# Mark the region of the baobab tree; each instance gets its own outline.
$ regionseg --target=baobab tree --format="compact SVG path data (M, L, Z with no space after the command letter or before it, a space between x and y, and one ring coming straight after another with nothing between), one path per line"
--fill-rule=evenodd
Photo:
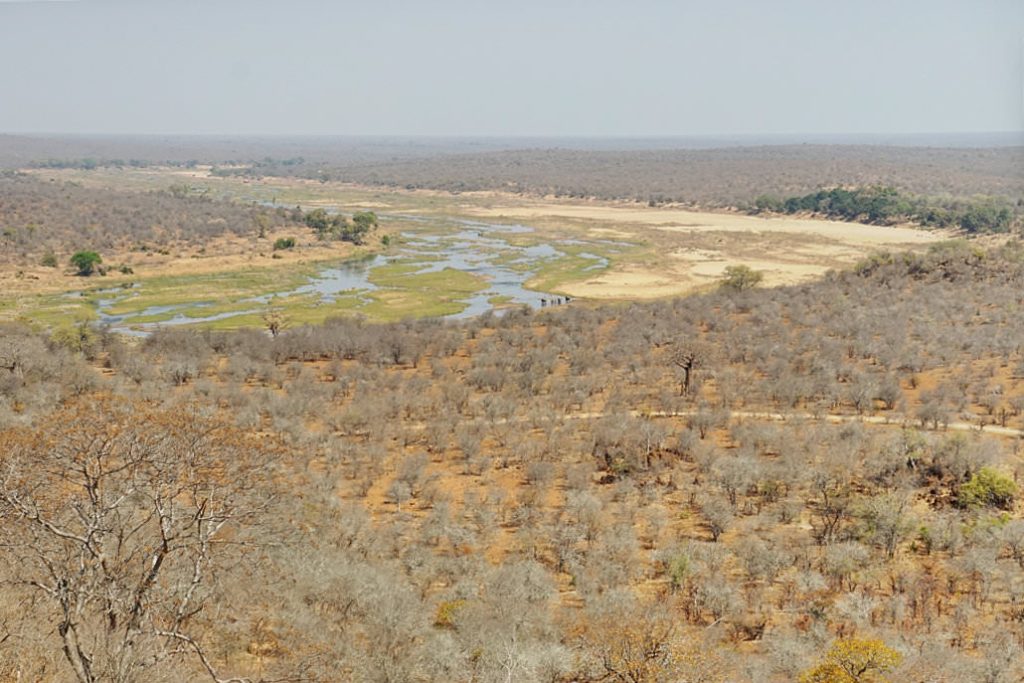
M690 392L696 370L707 363L710 355L710 350L705 344L697 342L691 342L682 344L676 344L670 358L672 364L682 371L682 377L680 381L680 395L685 395Z

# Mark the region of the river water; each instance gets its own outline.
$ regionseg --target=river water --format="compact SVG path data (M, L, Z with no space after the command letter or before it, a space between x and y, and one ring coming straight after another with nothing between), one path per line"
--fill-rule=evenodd
M119 288L103 290L97 304L99 321L122 333L144 335L159 326L205 323L240 315L261 312L272 298L317 293L326 304L338 297L369 294L379 288L369 279L373 269L387 264L408 262L422 265L415 273L437 272L452 269L478 275L487 281L487 288L461 301L465 306L464 310L446 317L458 319L476 316L491 310L501 311L491 300L500 297L502 307L522 305L538 308L564 301L559 295L527 289L525 284L543 263L568 256L558 246L583 243L571 240L522 246L510 243L503 235L532 232L532 228L522 225L495 224L476 221L460 220L455 222L457 231L443 235L425 235L412 232L401 233L398 247L391 253L326 265L306 283L292 290L243 299L242 303L252 302L253 308L216 313L206 316L197 315L197 309L218 303L199 300L172 306L155 306L124 316L111 313L111 307L131 294L131 290ZM594 260L585 270L601 271L609 265L607 259L595 254L575 252L574 256ZM159 322L137 323L134 318L175 314ZM187 310L189 315L173 312Z

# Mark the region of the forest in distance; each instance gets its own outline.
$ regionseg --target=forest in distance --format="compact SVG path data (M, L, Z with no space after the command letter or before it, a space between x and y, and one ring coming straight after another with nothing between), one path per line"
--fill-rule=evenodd
M892 150L813 146L700 150L432 150L394 161L366 151L359 163L246 153L175 160L171 147L142 156L41 155L0 176L0 230L11 287L0 304L0 681L284 681L614 683L1014 683L1024 676L1024 250L1017 148ZM271 307L229 330L213 325L156 326L130 337L87 315L70 320L32 307L86 306L112 287L174 305L189 280L233 288L282 280L314 263L397 254L410 241L458 245L472 218L492 221L525 253L546 253L539 243L608 247L602 272L572 251L545 271L548 283L609 277L620 267L653 267L657 253L703 240L687 254L725 267L687 296L587 298L541 308L508 304L467 320L410 315L384 322L344 310L310 320ZM812 251L828 265L793 283L768 287L758 261L730 250L761 233L729 222L694 228L697 206L780 229L757 236ZM864 240L856 249L780 228L797 220ZM888 231L922 237L920 243L872 242ZM407 279L414 266L397 263L387 277ZM444 270L414 287L459 277Z
M522 140L348 139L268 141L128 138L115 145L109 139L53 139L6 136L6 155L0 149L0 167L75 168L215 165L224 175L301 177L313 179L463 192L493 190L558 196L724 205L751 203L758 195L797 196L826 186L892 185L912 195L965 197L980 196L1019 198L1024 186L1019 170L1024 162L1024 142L1014 136L999 144L978 145L972 137L962 147L862 144L766 144L760 141L717 148L691 141L679 147L651 147L657 140L641 144L603 140L590 146L581 140L538 140L535 148L522 148Z

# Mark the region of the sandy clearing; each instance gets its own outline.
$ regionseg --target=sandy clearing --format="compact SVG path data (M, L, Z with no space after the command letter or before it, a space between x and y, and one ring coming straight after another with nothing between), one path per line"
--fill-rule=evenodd
M693 258L679 258L679 266L675 268L661 268L657 270L640 270L632 268L613 269L593 278L579 282L565 283L558 290L576 298L606 299L650 299L687 294L711 285L722 277L726 268L733 265L746 265L764 274L764 285L771 286L797 284L811 280L824 274L830 267L817 263L796 263L767 259L724 257L702 260L697 256Z
M821 254L809 250L805 256L792 249L781 252L766 252L753 258L748 255L729 254L721 251L706 249L682 249L674 252L670 256L686 264L690 272L701 274L700 266L716 266L716 277L729 265L746 265L755 269L774 269L800 271L807 267L813 267L822 271L827 269Z
M706 261L724 261L727 257L723 252L716 250L697 248L684 248L674 251L672 256L678 259L695 263Z
M530 221L571 221L583 227L589 236L642 239L658 255L643 264L616 263L609 270L581 282L563 283L558 290L571 296L594 299L646 299L687 294L714 284L730 265L744 265L763 272L766 286L797 284L813 280L831 269L849 266L875 249L919 249L952 236L948 233L905 226L879 226L795 217L764 217L725 212L717 213L683 209L556 201L511 202L486 206L460 204L460 212L483 218Z
M755 270L763 271L764 276L764 284L769 286L778 285L795 284L809 280L819 276L829 269L825 266L808 263L781 263L777 261L750 259L738 259L732 258L727 260L695 262L687 271L694 276L711 280L718 280L723 276L726 268L733 265L745 265Z
M694 290L699 284L682 272L676 273L663 273L630 269L606 271L598 277L579 282L566 283L558 289L573 297L599 299L608 298L651 299L682 294Z
M856 260L864 255L864 249L846 245L830 243L824 244L819 241L803 245L787 245L786 253L795 258L820 260L825 257L846 261Z
M948 235L939 231L927 231L905 226L878 226L807 218L750 216L730 213L717 213L670 209L549 203L535 204L516 206L503 206L484 208L463 205L462 210L477 216L527 219L531 218L558 217L643 225L667 232L702 232L709 231L806 234L823 237L862 246L877 246L914 244L922 245L947 239Z
M587 230L590 234L596 237L609 238L628 240L635 237L635 233L626 231L600 227L592 227Z

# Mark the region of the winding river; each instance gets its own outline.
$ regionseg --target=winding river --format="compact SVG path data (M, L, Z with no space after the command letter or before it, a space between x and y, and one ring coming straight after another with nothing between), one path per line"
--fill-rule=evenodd
M215 306L216 302L194 301L171 306L155 306L125 315L113 314L112 307L131 295L131 291L120 288L101 290L97 305L98 320L118 332L135 335L146 335L158 326L205 323L240 315L262 312L271 298L298 295L319 295L321 301L329 303L339 296L365 295L379 289L370 279L373 269L392 263L409 263L421 266L413 274L443 271L448 268L481 276L487 283L486 288L460 301L466 306L460 311L446 317L455 319L473 317L492 310L500 314L504 307L522 305L538 308L565 301L560 295L527 289L525 284L535 273L538 265L569 256L559 246L584 244L573 240L519 246L506 239L510 234L533 232L531 227L455 219L456 232L441 235L423 234L415 232L400 233L399 246L393 252L324 266L305 283L291 290L242 299L241 303L252 302L252 309L244 308L202 316L196 310ZM605 257L577 250L572 255L594 261L585 270L603 271L609 264ZM159 322L136 322L140 318L160 316Z

